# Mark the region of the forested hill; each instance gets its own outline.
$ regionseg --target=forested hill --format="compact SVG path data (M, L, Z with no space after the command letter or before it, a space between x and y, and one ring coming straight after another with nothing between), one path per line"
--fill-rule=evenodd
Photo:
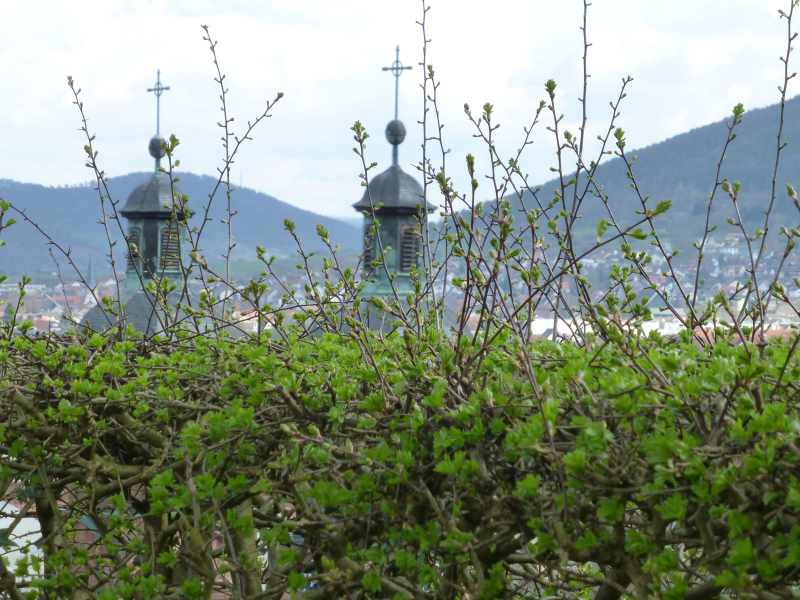
M662 199L671 199L674 207L660 218L660 232L683 250L701 237L710 193L713 188L717 166L727 134L725 120L732 122L732 114L724 120L689 131L648 147L626 151L638 157L633 171L643 195L651 195L651 205ZM90 252L97 256L96 267L108 249L104 229L97 224L101 211L97 193L91 186L71 187L48 187L0 179L0 197L25 210L52 238L73 251L77 264L85 267ZM307 249L320 248L315 226L320 223L328 229L332 241L340 244L345 251L361 249L359 230L339 220L314 214L244 187L232 195L233 208L239 212L232 221L235 240L234 260L252 259L257 244L276 254L294 254L293 242L283 227L285 217L296 222L297 231ZM781 106L777 105L745 112L737 137L729 147L721 176L743 184L739 197L740 211L750 233L764 225L764 213L770 200ZM789 142L781 154L771 232L777 233L781 225L796 227L800 220L800 214L786 194L786 182L800 189L800 97L785 102L784 140ZM0 272L21 273L51 272L53 268L45 239L28 225L22 223L1 233L7 245L0 250ZM594 180L603 187L619 223L632 223L637 217L634 212L641 207L620 159L615 158L602 163ZM220 193L212 205L202 245L205 254L214 261L225 249L228 227L219 222L226 217L226 196ZM178 187L190 197L190 206L199 213L217 182L213 177L182 173ZM149 173L134 173L109 179L112 197L124 201L135 186L147 179ZM718 190L711 221L720 225L719 234L735 231L725 220L735 216L728 195ZM597 198L589 197L581 210L581 227L593 231L595 221L608 216ZM539 197L548 202L558 185L555 179L540 186ZM112 226L113 239L119 240L118 227ZM191 223L199 225L199 215ZM587 244L595 238L587 234Z
M63 247L72 249L78 266L82 268L87 264L90 251L94 256L95 269L106 270L104 255L108 252L105 230L97 223L102 215L98 194L92 186L68 187L49 187L0 179L0 196L22 210ZM237 244L232 256L234 260L254 259L256 245L262 245L275 255L294 254L294 242L284 228L283 221L288 218L295 222L305 249L320 249L321 243L316 233L316 224L322 224L328 229L332 241L341 245L344 250L360 250L359 230L340 221L301 209L254 190L242 188L232 193L232 208L239 212L232 219L234 240ZM27 224L21 223L3 231L0 238L8 244L0 250L0 273L33 273L54 271L54 264L48 253L47 240ZM201 245L210 262L216 262L227 245L227 226L219 221L227 218L227 200L222 189L214 198L209 215L213 220L207 224ZM189 205L196 213L189 224L200 226L203 209L216 183L215 178L182 172L177 187L189 197ZM108 185L113 198L121 200L120 210L133 188L147 179L151 174L142 172L111 178ZM115 240L121 240L117 224L109 221L109 228Z
M708 193L713 190L717 167L727 135L726 120L731 123L733 114L718 122L694 129L657 144L636 150L626 148L626 154L637 156L633 172L643 196L651 195L648 207L663 199L672 199L672 209L661 217L659 232L664 233L680 248L687 248L702 235L708 203ZM721 175L732 181L740 181L743 187L738 197L741 214L751 236L755 227L763 228L764 214L770 200L780 118L780 104L745 112L742 123L736 127L737 137L728 148ZM789 142L781 154L776 190L777 194L773 216L770 222L771 233L778 233L780 224L795 227L800 223L800 215L786 192L786 182L800 189L800 97L786 101L783 134L783 140ZM626 176L626 167L620 158L613 158L599 166L595 180L610 198L610 204L619 223L632 223L637 216L633 212L642 207ZM711 223L719 224L718 233L723 234L736 231L725 219L735 216L729 196L720 189L715 197ZM588 198L581 211L584 216L581 225L594 230L595 221L608 216L598 198ZM559 182L552 180L540 186L539 198L545 201L551 200ZM619 123L624 128L624 118Z

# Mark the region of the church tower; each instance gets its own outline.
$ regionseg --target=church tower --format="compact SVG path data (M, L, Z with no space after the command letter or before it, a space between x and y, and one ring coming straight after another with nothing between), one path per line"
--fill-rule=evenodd
M172 315L174 304L186 300L183 264L187 227L181 224L191 217L191 211L182 209L180 203L174 199L182 194L172 183L168 174L159 171L161 158L167 154L162 145L165 141L159 132L160 110L160 94L169 89L160 84L160 70L156 87L147 90L154 92L157 98L157 133L149 142L149 153L155 160L155 172L131 192L119 214L127 220L126 243L123 247L123 254L126 261L126 277L116 312L110 312L100 305L92 307L83 317L78 325L100 331L109 327L131 325L133 329L147 336L162 332L169 321L165 317L168 310ZM165 299L153 295L146 289L150 281L160 281L165 278L178 285L178 289Z
M185 226L180 224L191 216L191 210L182 211L172 195L181 193L175 185L171 186L169 176L162 172L156 172L132 191L119 214L127 219L127 235L123 253L127 263L125 281L118 315L113 315L107 312L103 306L94 306L82 317L79 327L90 327L97 331L113 326L128 323L137 331L147 336L163 332L166 321L164 316L165 310L171 310L175 303L186 300L182 260L187 232ZM168 296L166 308L146 289L149 281L159 281L165 278L178 285L178 290ZM159 142L164 140L157 136L151 140L150 147L151 155L158 159L165 154Z
M382 70L390 70L395 77L395 118L387 125L386 136L393 149L391 167L371 180L361 200L352 206L364 215L364 247L362 263L363 277L374 281L367 284L365 295L388 295L392 293L390 277L394 275L394 286L403 295L413 290L410 277L412 269L421 267L418 255L422 249L421 225L427 225L427 214L434 210L425 200L422 187L417 180L403 171L398 164L398 147L404 140L406 132L403 123L397 119L398 80L403 70L411 69L400 64L398 47L396 60L391 67L386 67ZM371 266L381 249L392 248L385 257L385 265ZM376 218L379 225L373 228Z
M181 266L187 228L179 224L192 216L190 211L183 212L172 194L180 195L180 190L170 182L169 176L162 172L155 172L149 179L133 189L120 213L128 222L126 240L128 241L125 292L135 292L152 279L159 280L166 277L175 282L184 278ZM165 155L161 143L164 139L157 135L150 141L150 154L159 159Z
M192 216L190 211L183 212L174 200L181 196L180 190L172 184L168 175L160 171L160 162L166 153L163 147L165 140L160 134L160 96L171 87L161 85L159 68L155 86L146 90L155 94L157 101L157 131L149 143L149 153L155 160L155 172L149 179L138 186L131 193L119 214L128 220L126 256L127 262L125 292L136 292L150 280L159 280L166 277L174 282L183 279L182 262L186 227L179 224Z

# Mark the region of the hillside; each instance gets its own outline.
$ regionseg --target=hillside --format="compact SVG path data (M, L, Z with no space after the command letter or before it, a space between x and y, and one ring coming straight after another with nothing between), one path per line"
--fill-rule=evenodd
M636 150L626 148L626 154L638 156L633 171L643 196L650 195L652 205L663 199L672 199L672 209L660 219L660 229L677 247L686 249L702 236L708 202L708 194L713 189L717 167L727 134L725 121L733 121L730 114L726 119L680 134L660 143ZM769 204L776 151L776 139L780 116L780 105L745 112L741 125L736 128L738 136L729 147L720 177L742 182L743 187L738 198L743 219L751 235L755 227L763 227L765 211ZM781 224L796 228L800 215L786 193L786 183L800 184L800 97L786 101L783 139L789 143L782 153L776 188L777 197L770 228L772 233L777 233ZM619 223L631 223L637 217L634 212L642 207L626 176L626 168L621 159L615 158L602 163L594 179L610 198L609 202ZM712 223L718 223L720 235L737 231L725 221L734 215L730 198L720 189L715 197ZM600 201L590 197L581 211L583 217L582 226L594 230L595 221L608 216ZM553 180L540 186L539 198L545 201L550 200L558 182Z
M69 187L48 187L2 179L0 183L0 197L25 210L27 215L63 247L72 249L74 258L79 267L84 267L93 253L95 270L106 270L105 257L107 246L104 229L98 223L101 211L98 193L91 186ZM239 212L232 220L234 240L237 244L232 256L234 261L255 259L255 245L262 245L275 255L294 254L293 241L283 227L283 219L294 220L305 249L318 249L322 246L316 233L316 224L323 224L330 233L331 239L340 244L344 250L360 250L359 230L339 220L306 211L254 190L243 188L232 193L232 207ZM21 223L3 232L2 238L8 244L0 250L0 272L11 274L53 272L54 266L47 249L47 240L27 224ZM212 203L209 215L213 220L206 225L201 245L210 262L216 262L227 246L227 226L219 222L226 217L227 204L224 192L219 192ZM198 213L202 212L216 181L213 177L182 173L177 187L190 198L189 205ZM108 184L113 198L122 200L121 208L133 188L148 177L149 173L134 173L110 179ZM122 240L116 223L108 221L115 240ZM202 216L197 213L190 222L192 226L200 226Z

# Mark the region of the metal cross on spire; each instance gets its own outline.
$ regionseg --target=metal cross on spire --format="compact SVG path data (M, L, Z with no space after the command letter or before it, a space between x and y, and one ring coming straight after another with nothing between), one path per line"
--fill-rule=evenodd
M163 86L160 81L160 68L157 72L157 82L153 88L148 88L147 91L150 92L154 92L157 99L157 130L156 135L158 135L160 131L160 97L165 90L170 90L170 86Z
M391 67L383 67L382 71L391 71L395 79L395 110L394 119L397 120L398 114L398 82L403 70L410 70L412 66L403 66L399 59L399 46L396 47L396 59Z

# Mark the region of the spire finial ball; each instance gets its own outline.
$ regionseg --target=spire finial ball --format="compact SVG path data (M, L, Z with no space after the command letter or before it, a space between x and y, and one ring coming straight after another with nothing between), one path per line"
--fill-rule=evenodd
M391 145L396 146L403 142L405 137L406 131L403 123L399 120L396 119L388 123L386 130L386 138Z
M162 146L162 144L166 141L163 137L157 134L149 141L149 152L152 157L158 159L163 158L166 154L166 152Z

